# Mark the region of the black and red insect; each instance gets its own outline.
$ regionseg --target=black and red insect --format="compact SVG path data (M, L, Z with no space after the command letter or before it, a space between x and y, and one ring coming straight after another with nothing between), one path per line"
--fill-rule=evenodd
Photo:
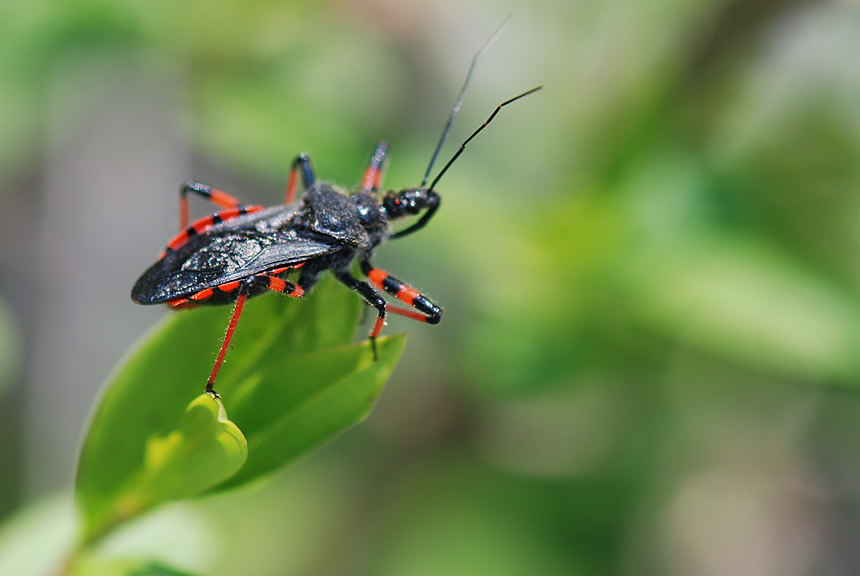
M169 242L157 261L144 272L132 288L131 299L140 304L164 303L175 309L191 306L235 303L233 314L205 391L216 396L213 386L247 298L269 291L277 291L299 299L313 287L322 273L330 270L337 279L375 308L378 316L369 336L376 356L375 340L383 327L387 311L431 324L439 323L443 310L420 292L370 263L374 248L386 240L400 238L423 228L437 211L441 200L434 187L468 144L504 106L540 89L535 88L499 104L487 120L467 139L427 187L427 183L435 161L461 103L473 68L484 47L477 53L420 186L378 194L387 153L387 143L378 143L358 188L350 193L333 185L316 179L309 157L303 153L293 161L286 186L286 204L269 207L242 204L237 198L201 182L187 181L180 189L180 233ZM188 194L198 195L225 209L188 225ZM421 214L419 218L406 228L392 233L390 221ZM351 275L352 263L357 259L368 282ZM410 307L388 304L377 288L390 294ZM296 283L286 280L288 273L300 268ZM300 177L304 188L301 200L297 202Z

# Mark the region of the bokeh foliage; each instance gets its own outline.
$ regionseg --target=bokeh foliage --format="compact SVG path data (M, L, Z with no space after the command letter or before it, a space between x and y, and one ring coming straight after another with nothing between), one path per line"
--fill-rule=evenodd
M854 2L613 1L597 3L541 1L523 9L490 3L482 31L513 11L509 33L518 50L501 71L491 55L505 52L503 35L479 71L458 128L481 122L493 103L540 82L547 89L505 111L442 182L443 207L426 232L379 251L383 267L415 282L445 305L445 320L436 328L410 326L410 347L371 423L261 489L205 499L150 531L120 539L114 549L131 556L172 538L180 543L145 557L212 573L476 574L634 574L749 573L752 565L765 574L850 573L851 548L832 535L857 534L860 352L860 194L860 11ZM0 119L8 127L0 152L0 166L7 170L39 149L46 77L75 63L122 58L176 88L186 138L196 154L241 175L277 182L298 150L309 150L325 178L353 183L376 138L392 141L391 186L414 185L480 34L474 30L457 62L439 48L456 26L430 7L357 2L259 3L19 3L1 8ZM209 558L188 555L170 521L220 545ZM63 104L83 114L87 104L84 89ZM222 526L227 514L243 529Z

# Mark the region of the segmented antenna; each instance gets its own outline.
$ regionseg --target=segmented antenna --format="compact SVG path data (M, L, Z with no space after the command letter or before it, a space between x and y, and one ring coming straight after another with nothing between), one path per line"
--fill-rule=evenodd
M447 138L453 123L455 117L459 111L463 102L466 91L479 58L492 42L499 35L510 19L510 15L508 15L478 50L473 57L465 79L454 105L450 113L439 140L421 182L421 188L425 186L443 145Z
M527 91L505 101L498 105L486 121L480 126L463 142L458 150L444 166L437 176L433 180L429 188L432 191L438 182L454 162L464 151L468 143L478 135L495 117L503 107L517 100L541 90L544 86L538 86Z
M463 152L469 142L477 136L495 117L503 107L513 102L542 89L542 86L538 86L505 101L498 105L486 121L473 132L461 145L457 151L445 165L426 190L433 191L435 186L455 161ZM390 239L400 238L418 230L425 226L439 208L438 196L435 196L436 200L433 204L429 206L419 220L407 228L390 235Z

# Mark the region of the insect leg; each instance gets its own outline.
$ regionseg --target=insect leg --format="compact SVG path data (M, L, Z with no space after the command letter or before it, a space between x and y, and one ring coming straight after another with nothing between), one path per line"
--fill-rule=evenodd
M239 292L230 322L214 366L206 385L205 389L205 393L217 398L221 396L213 389L215 380L222 364L243 308L247 297L248 285L244 284L239 287Z
M248 281L249 285L254 286L259 286L274 291L280 292L295 298L299 298L303 297L305 291L301 286L297 285L278 277L264 274L251 277Z
M369 261L361 261L362 272L367 276L371 283L391 294L414 309L405 308L389 304L388 307L391 312L431 324L437 324L441 320L442 309L421 293L382 270L372 266Z
M380 188L383 175L383 166L385 162L388 144L383 141L378 144L374 152L362 178L360 188L362 192L373 193Z
M193 193L218 205L227 208L232 208L241 206L241 202L236 198L229 194L221 190L213 188L206 184L193 180L188 180L180 188L180 230L184 230L188 225L189 218L188 199L187 197L189 193Z
M277 277L263 274L253 276L245 280L235 281L218 286L217 290L228 293L238 289L237 299L229 325L214 366L206 385L205 392L216 397L221 397L213 388L215 380L222 364L249 292L253 286L260 286L270 290L281 292L296 298L301 298L304 294L304 288ZM201 301L211 297L214 289L209 288L191 297L190 300ZM185 303L180 303L177 307Z
M168 251L172 251L176 250L182 246L188 241L190 237L200 234L212 226L231 219L247 214L257 212L265 208L257 205L250 205L246 206L240 204L205 217L198 220L193 223L168 242L166 249L160 254L159 259L164 257Z
M302 179L305 189L310 188L315 183L315 177L309 156L305 153L301 153L293 162L289 173L286 192L285 204L289 205L295 202L297 194L297 180L299 168L302 174Z
M336 274L337 278L348 287L360 295L372 306L377 309L378 317L374 326L369 336L375 361L378 358L376 344L376 340L384 324L387 302L369 283L353 278L347 270Z

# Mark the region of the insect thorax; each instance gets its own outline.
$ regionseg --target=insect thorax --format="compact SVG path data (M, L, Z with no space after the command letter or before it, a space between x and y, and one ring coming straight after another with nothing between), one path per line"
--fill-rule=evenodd
M350 195L328 183L316 183L306 194L304 200L305 213L303 225L318 233L325 235L345 243L354 245L362 249L369 250L386 239L388 231L386 217L372 194L358 191Z

